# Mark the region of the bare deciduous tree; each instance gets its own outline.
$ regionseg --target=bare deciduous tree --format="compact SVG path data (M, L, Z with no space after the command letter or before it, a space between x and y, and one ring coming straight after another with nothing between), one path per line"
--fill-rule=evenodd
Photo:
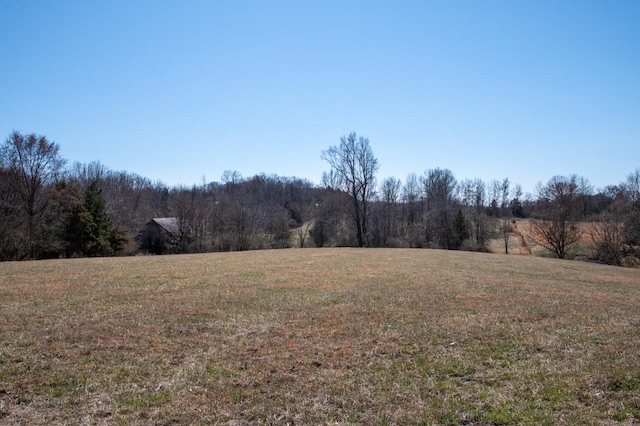
M505 249L505 254L508 254L508 248L509 236L512 230L510 225L510 221L508 215L509 191L510 186L510 182L508 178L504 178L499 185L500 210L501 222L501 228L503 236L504 245Z
M582 209L580 187L577 176L573 175L569 177L555 176L545 185L538 189L538 213L540 217L531 223L532 231L531 237L536 243L555 254L558 258L563 259L568 255L567 250L581 238L582 232L578 223Z
M242 175L237 171L233 171L228 169L223 172L221 177L222 183L225 184L228 193L230 192L231 188L233 188L242 181Z
M482 179L477 178L472 180L468 179L464 180L460 185L460 190L462 202L466 208L471 221L471 236L475 243L476 248L480 249L483 248L489 231L489 221L485 210L486 190L486 186Z
M400 195L401 181L393 177L389 177L384 180L380 187L380 198L376 205L376 213L373 220L374 226L373 232L374 234L374 245L382 247L389 246L391 238L397 237L396 215L397 203Z
M401 236L405 244L411 247L420 246L422 232L420 228L420 223L422 216L421 188L419 179L416 173L409 173L403 186L402 191L402 221Z
M604 213L600 216L599 221L593 223L589 232L594 245L594 254L597 261L607 264L618 266L622 266L626 264L634 264L636 260L634 253L633 247L625 242L623 236L623 223L615 213Z
M453 227L453 222L457 209L457 201L455 198L457 182L452 172L447 169L436 168L426 171L423 179L424 193L426 206L425 211L425 239L427 243L435 243L436 247L451 249L455 246Z
M378 162L374 155L367 138L359 137L353 132L346 136L342 137L339 145L331 147L327 150L322 151L321 158L326 161L337 174L353 201L353 214L356 231L357 245L361 247L365 245L367 231L368 211L368 203L372 196L375 183L375 174L379 167Z
M48 141L45 136L34 134L23 135L15 130L0 148L0 168L5 169L8 175L8 184L11 188L20 197L22 209L26 215L26 221L27 257L35 257L36 229L41 225L40 221L49 204L51 198L46 192L55 182L66 161L60 157L59 147L56 143Z
M346 188L343 188L344 184L342 177L336 170L332 169L327 172L323 172L321 182L323 187L327 190L333 191L338 190L342 190Z
M0 260L7 260L18 259L25 250L23 246L26 242L20 234L24 227L24 215L21 208L21 200L17 193L13 190L9 184L10 175L8 171L0 168L0 216L3 220L0 220Z

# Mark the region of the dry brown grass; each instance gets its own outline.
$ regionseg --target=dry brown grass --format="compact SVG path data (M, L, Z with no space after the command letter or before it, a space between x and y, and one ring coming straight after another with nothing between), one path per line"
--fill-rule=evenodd
M293 249L289 250L178 256L64 260L0 264L0 423L9 424L547 424L630 424L640 419L640 271L542 258L408 249Z
M596 222L580 222L577 224L581 234L579 240L569 249L568 258L586 258L594 253L594 238ZM537 236L532 226L532 219L516 219L515 227L517 231L521 233L527 244L530 253L524 253L536 256L553 257L555 256L548 250L536 243L536 241L540 241L543 237ZM502 224L500 220L495 220L493 228L493 238L489 238L486 244L487 249L492 253L502 254L505 252L503 235L501 229ZM508 240L508 250L509 254L523 254L520 241L515 236L511 235Z

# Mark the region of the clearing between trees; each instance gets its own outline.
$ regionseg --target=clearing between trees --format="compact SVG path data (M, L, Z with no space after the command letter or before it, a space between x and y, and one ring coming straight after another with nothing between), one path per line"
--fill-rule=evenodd
M312 424L629 424L640 421L640 270L533 257L416 249L290 249L191 255L100 258L0 263L0 424Z

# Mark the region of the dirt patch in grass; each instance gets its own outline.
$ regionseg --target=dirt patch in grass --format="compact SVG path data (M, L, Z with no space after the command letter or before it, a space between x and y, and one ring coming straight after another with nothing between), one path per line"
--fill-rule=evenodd
M385 249L294 249L290 250L178 256L67 260L0 264L0 423L7 424L417 424L629 424L640 420L640 271L531 257L423 250Z

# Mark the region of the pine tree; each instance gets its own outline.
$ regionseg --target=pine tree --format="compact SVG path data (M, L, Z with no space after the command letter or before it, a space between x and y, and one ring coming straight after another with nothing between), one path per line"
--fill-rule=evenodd
M76 200L66 223L65 238L67 245L67 256L81 255L86 256L100 256L111 255L122 249L125 241L124 233L117 227L113 226L111 220L106 211L106 203L96 183L91 183L84 191L82 198Z
M465 240L469 238L469 227L467 222L461 210L459 209L454 219L453 223L453 227L454 247L452 248L458 249L462 244Z

